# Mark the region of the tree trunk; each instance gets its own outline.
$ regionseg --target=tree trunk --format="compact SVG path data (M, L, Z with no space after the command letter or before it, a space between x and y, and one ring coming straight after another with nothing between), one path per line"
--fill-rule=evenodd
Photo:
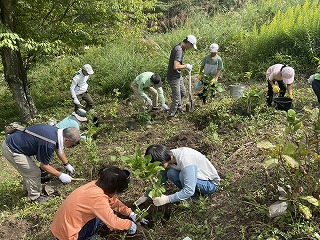
M2 47L1 52L2 61L4 68L4 76L7 83L19 108L20 113L23 120L27 121L31 118L35 117L37 110L34 103L29 90L26 71L24 66L18 44L18 50L13 50L7 47ZM0 11L1 23L10 31L15 32L15 23L14 19L16 0L0 0Z

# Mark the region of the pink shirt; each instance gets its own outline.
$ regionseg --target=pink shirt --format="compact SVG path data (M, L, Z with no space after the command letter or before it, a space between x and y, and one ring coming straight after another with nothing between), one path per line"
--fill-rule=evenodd
M78 239L78 234L84 225L93 218L97 217L103 221L110 230L127 230L131 228L132 222L128 219L123 219L118 217L113 213L115 211L125 216L129 216L131 209L126 206L115 196L111 198L105 194L101 188L95 185L96 180L86 184L73 191L64 201L55 214L51 228L53 235L57 238L61 240L71 239L74 240Z

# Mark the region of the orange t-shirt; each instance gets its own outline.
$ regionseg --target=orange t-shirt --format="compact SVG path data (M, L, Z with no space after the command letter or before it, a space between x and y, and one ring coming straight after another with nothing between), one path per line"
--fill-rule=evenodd
M51 228L53 235L60 240L74 240L78 239L78 234L82 228L87 222L96 217L102 220L107 227L112 230L127 230L131 228L132 222L128 219L123 219L118 217L113 213L115 211L127 217L130 214L131 210L118 199L115 196L111 198L107 196L101 188L96 185L96 180L86 184L73 191L64 201L55 214Z

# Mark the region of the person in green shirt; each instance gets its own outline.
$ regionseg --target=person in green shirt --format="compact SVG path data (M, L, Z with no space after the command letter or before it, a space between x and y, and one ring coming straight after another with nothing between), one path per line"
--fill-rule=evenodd
M131 88L133 89L134 93L140 97L151 106L153 110L155 110L159 109L158 104L158 100L160 100L162 108L166 110L170 110L165 101L165 98L163 93L162 84L161 78L159 74L151 72L144 72L137 76L133 82L131 84ZM147 92L150 96L150 97L146 94Z
M308 80L308 81L311 85L313 90L317 97L319 104L320 102L320 64L317 68L316 73L310 76Z
M222 58L218 55L218 51L219 47L218 44L214 43L209 46L210 53L204 57L201 63L201 64L198 76L199 81L203 84L203 89L202 93L198 94L199 96L202 100L205 105L206 101L208 93L208 89L212 86L217 82L220 75L220 73L223 67L223 63ZM211 93L212 97L214 97L216 93L212 92Z

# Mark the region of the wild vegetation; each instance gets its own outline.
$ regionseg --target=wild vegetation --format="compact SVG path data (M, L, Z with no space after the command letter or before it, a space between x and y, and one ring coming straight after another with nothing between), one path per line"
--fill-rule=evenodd
M90 79L90 90L96 103L93 111L88 113L88 117L99 116L100 124L98 128L90 123L85 126L87 137L77 148L67 150L67 156L76 168L75 176L91 180L96 178L100 169L114 164L129 169L133 172L129 191L118 197L134 209L133 203L152 183L148 175L141 175L141 169L147 169L149 160L142 157L143 153L150 144L164 144L171 148L185 146L193 147L205 154L216 167L222 179L219 189L212 197L160 207L154 207L151 200L139 207L150 221L150 225L140 230L134 239L182 239L187 236L194 239L320 239L319 218L319 111L315 108L318 104L315 96L306 79L319 63L319 31L320 17L318 0L291 0L287 1L258 0L254 1L216 1L209 3L200 1L161 1L147 11L153 16L145 22L153 30L134 35L130 32L122 38L116 34L106 42L102 33L95 39L93 30L84 31L80 23L78 28L80 36L99 41L99 45L88 44L86 48L77 48L71 45L73 52L60 52L56 55L48 53L49 58L43 56L29 66L28 83L38 114L24 125L47 122L50 118L61 119L72 112L72 102L68 95L71 76L85 63L90 63L96 72ZM175 123L166 122L166 113L162 111L152 112L143 110L140 103L131 97L130 82L142 71L155 71L165 78L169 54L172 47L192 32L198 39L198 51L187 51L184 61L194 65L193 74L197 73L200 61L207 53L208 46L214 41L220 45L219 53L225 65L220 82L225 91L219 93L204 106L198 98L196 107L190 112L179 116L180 121ZM1 156L0 191L0 238L5 239L53 239L49 229L54 213L66 196L84 182L76 182L66 185L59 184L59 180L52 181L55 192L54 199L44 204L29 203L23 196L21 177ZM293 66L296 71L294 86L294 110L286 112L267 107L265 101L266 90L265 73L268 66L280 62ZM1 77L0 100L0 127L12 121L24 121L19 117L19 111L5 80ZM247 87L243 97L239 99L230 98L229 84L240 84ZM125 234L120 232L109 232L106 228L100 239L126 239ZM170 100L170 88L164 79L165 96ZM172 184L166 184L166 195L176 190ZM60 168L58 159L53 159L53 166ZM100 30L116 31L125 34L120 28ZM151 173L157 170L157 166L150 166ZM30 5L42 2L37 1L29 4L30 9L35 9ZM67 30L68 24L59 30ZM2 132L1 141L6 136ZM162 187L154 187L162 192ZM180 17L174 19L174 13ZM140 19L133 17L132 21Z

